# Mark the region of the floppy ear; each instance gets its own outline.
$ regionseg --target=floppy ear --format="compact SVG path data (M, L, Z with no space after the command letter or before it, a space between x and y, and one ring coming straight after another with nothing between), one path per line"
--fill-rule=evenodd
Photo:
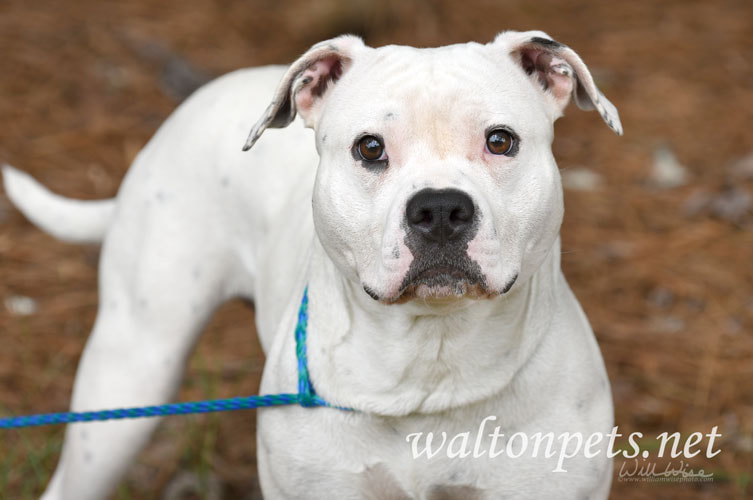
M517 63L543 90L551 95L560 115L572 96L580 109L598 111L606 124L618 135L622 135L623 130L616 107L598 90L588 68L582 60L572 49L554 40L545 33L540 31L517 32L509 31L500 33L495 39L493 45L501 47L510 54Z
M360 38L350 35L344 35L336 38L318 43L313 46L289 67L279 83L272 100L263 115L253 127L243 148L244 152L249 150L267 128L284 128L293 121L297 113L301 115L307 127L314 127L324 100L333 86L351 65L356 52L365 46Z

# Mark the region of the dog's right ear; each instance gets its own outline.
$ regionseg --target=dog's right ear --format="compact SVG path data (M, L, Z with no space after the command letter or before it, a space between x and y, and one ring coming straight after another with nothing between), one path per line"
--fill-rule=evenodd
M284 128L292 122L297 114L301 115L307 127L313 128L321 111L323 101L330 92L333 85L351 65L356 53L365 46L361 38L350 35L344 35L339 37L316 44L291 65L282 78L276 90L272 101L262 116L253 127L244 146L243 151L249 150L267 128Z

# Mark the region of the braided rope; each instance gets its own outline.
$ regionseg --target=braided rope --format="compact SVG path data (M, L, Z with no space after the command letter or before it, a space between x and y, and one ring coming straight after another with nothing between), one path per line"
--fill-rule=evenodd
M336 408L347 411L352 409L332 405L316 395L310 380L307 363L306 340L308 321L308 287L305 288L300 305L297 324L295 329L296 353L298 364L298 394L289 393L240 397L191 402L186 402L140 407L95 411L56 413L0 418L0 429L5 429L57 424L151 417L229 411L298 404L304 407L314 407L319 406Z

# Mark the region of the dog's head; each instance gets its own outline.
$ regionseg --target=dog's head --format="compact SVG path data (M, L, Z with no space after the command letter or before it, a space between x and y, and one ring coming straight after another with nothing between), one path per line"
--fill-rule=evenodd
M474 43L427 49L397 46L367 48L358 37L344 36L317 44L292 65L280 83L272 103L251 132L245 150L251 147L267 127L285 127L300 113L306 125L315 129L320 162L313 197L313 211L317 233L326 252L346 276L359 282L372 298L391 304L416 298L491 297L504 293L533 274L553 247L563 216L561 180L552 154L553 126L572 96L581 109L597 109L611 130L622 132L617 110L597 89L587 68L576 53L542 32L537 32L504 32L486 46Z

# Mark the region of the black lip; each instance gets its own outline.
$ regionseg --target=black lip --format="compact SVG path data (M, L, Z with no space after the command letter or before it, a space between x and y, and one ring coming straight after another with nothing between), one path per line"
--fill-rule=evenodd
M455 268L443 266L436 266L438 267L429 268L412 276L406 284L409 285L423 284L431 286L441 286L445 284L452 284L462 281L470 283L477 283L481 281L479 276L475 276L475 273L471 273Z
M438 262L426 262L422 265L411 266L399 289L398 298L402 296L409 289L423 285L430 288L447 287L454 289L461 295L464 288L474 284L486 290L486 281L477 263L465 256L453 264Z
M517 272L505 286L502 291L503 294L507 293L512 287L515 283L516 282L519 275Z

